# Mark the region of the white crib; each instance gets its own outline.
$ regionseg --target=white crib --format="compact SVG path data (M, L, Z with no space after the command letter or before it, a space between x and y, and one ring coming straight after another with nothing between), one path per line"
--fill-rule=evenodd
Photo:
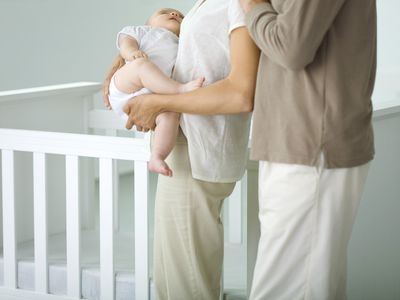
M0 299L99 299L103 300L122 299L154 299L150 274L151 240L149 229L149 204L151 184L147 166L149 155L149 135L138 134L134 137L126 137L90 135L91 129L105 129L108 134L116 135L116 129L125 129L122 121L110 112L93 109L93 98L101 87L96 83L77 83L73 84L4 92L0 92L0 124L1 182L3 233L3 251L0 263ZM237 185L226 209L224 218L228 224L226 231L228 243L246 257L242 268L245 286L238 287L242 297L246 296L254 263L258 233L256 217L248 218L246 214L256 215L257 208L256 193L256 164L250 162L248 171L242 181ZM114 163L122 159L135 176L132 185L134 193L134 233L127 238L118 232L118 190L118 169ZM48 219L51 215L52 187L60 185L62 180L65 186L65 233L57 231ZM19 232L21 220L16 217L21 214L17 209L29 210L29 205L16 207L16 193L33 197L33 234L31 238L24 232ZM96 176L98 176L99 212L99 233L87 230L93 222L94 189ZM122 259L114 252L116 243L135 244L130 256ZM97 245L96 234L99 239L99 264L92 261L90 255L81 249ZM17 189L18 180L22 180L26 172L33 178L32 189ZM18 163L18 155L22 152L32 157L32 169L26 166L29 159L22 157L23 163ZM63 157L63 164L47 165L50 156ZM129 272L115 272L124 268L124 264L134 267L134 275ZM58 107L63 111L61 120L51 113ZM229 266L225 266L225 277L238 276L230 272ZM25 111L36 115L32 118L26 118ZM57 177L61 170L65 174L63 179ZM64 248L57 253L53 248ZM85 162L81 157L93 159ZM254 184L248 188L249 180ZM66 122L72 118L77 121Z
M121 159L134 161L135 175L135 226L136 230L135 239L135 271L136 299L149 299L148 242L148 220L147 216L148 190L148 176L146 162L149 156L147 141L142 139L133 139L90 136L34 131L0 129L0 147L2 151L2 167L4 246L4 288L17 289L15 222L14 191L14 151L27 151L33 153L34 175L34 203L35 277L35 291L41 293L48 293L47 228L46 208L45 155L51 153L65 156L66 170L66 180L67 266L67 296L79 299L81 294L80 287L81 282L80 257L79 187L78 156L93 157L99 159L100 187L100 265L101 299L114 299L113 226L113 188L112 159Z
M0 243L0 293L0 300L43 299L61 300L72 299L136 299L140 300L153 299L151 276L151 204L153 183L147 170L146 163L149 157L149 141L142 136L120 137L103 136L90 134L93 128L107 130L109 134L115 135L117 129L124 129L124 124L107 111L93 110L93 98L101 88L98 83L77 83L71 84L5 92L0 92L0 177L0 196L2 200ZM370 270L379 269L380 265L374 265L374 255L384 248L372 251L374 243L366 250L362 246L375 239L368 233L381 227L382 232L389 232L400 225L394 218L389 225L367 221L376 218L375 200L379 199L387 209L383 213L387 216L400 209L397 199L400 192L398 182L400 166L399 154L400 150L400 93L396 99L375 105L374 116L377 156L371 168L358 220L363 226L354 229L354 243L349 247L350 295L362 294L369 282L373 282L376 290L384 290L389 294L386 280L366 276L360 267L370 265ZM246 174L224 206L224 218L226 239L225 252L228 262L224 266L226 287L233 282L239 292L225 289L224 299L244 299L249 292L259 233L257 214L257 163L249 162ZM128 185L132 187L132 197L134 201L134 231L129 235L119 231L118 214L119 196L115 188L120 173L133 173ZM393 240L393 247L382 254L398 259L397 242ZM96 193L99 193L99 231L93 231L96 220ZM389 269L387 278L399 278L398 268ZM372 258L359 262L360 251ZM115 166L115 161L130 161L121 168ZM390 292L396 293L397 285L391 285ZM29 176L33 178L31 185L25 178ZM374 296L375 289L367 292ZM97 249L99 253L94 255L93 249ZM362 299L374 299L364 295ZM234 297L235 292L243 297ZM122 246L125 252L118 252Z

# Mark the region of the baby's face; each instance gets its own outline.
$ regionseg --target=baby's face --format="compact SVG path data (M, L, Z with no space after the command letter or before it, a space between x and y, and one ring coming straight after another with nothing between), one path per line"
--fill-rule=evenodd
M177 35L179 36L180 30L180 26L183 18L183 14L176 10L168 8L167 8L156 11L152 16L151 16L148 22L149 25L153 27L162 27L169 30L173 32Z

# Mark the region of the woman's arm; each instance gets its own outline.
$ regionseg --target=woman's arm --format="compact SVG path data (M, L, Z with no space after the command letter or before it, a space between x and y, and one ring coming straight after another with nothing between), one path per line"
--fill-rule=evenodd
M124 65L125 65L125 61L122 56L119 53L114 60L112 65L107 74L105 79L103 83L103 101L106 108L110 110L112 109L109 99L109 87L111 80L111 79L115 72L119 69Z
M208 86L187 93L168 95L151 94L136 97L125 105L124 110L129 117L126 128L130 129L134 125L140 128L149 129L154 129L155 125L155 119L158 114L165 111L172 111L182 113L200 114L205 115L230 114L253 111L253 101L257 74L259 55L259 50L252 40L246 27L240 27L231 32L230 42L231 62L231 71L227 78L216 82Z
M125 65L125 61L131 61L139 58L143 58L148 59L147 55L143 52L139 50L139 46L137 40L130 36L126 36L121 38L120 45L120 52L114 60L112 65L107 74L103 84L103 101L106 108L112 109L110 104L109 97L109 86L111 79L115 72L119 69L124 65Z

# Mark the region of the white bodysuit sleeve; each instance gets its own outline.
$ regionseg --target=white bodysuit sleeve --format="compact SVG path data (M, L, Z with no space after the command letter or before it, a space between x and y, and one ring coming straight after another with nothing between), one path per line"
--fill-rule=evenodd
M134 38L137 42L140 48L140 44L143 37L151 28L150 26L125 26L117 35L116 44L118 51L120 48L120 42L122 38L128 36Z
M229 29L228 33L230 34L233 30L239 27L242 27L246 26L245 18L245 14L242 8L241 8L239 0L230 0L229 2L228 13Z

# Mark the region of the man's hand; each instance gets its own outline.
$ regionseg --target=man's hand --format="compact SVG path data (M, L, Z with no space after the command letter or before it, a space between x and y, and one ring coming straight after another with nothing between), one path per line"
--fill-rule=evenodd
M136 59L141 58L147 59L148 57L146 53L140 50L136 50L132 52L131 52L127 58L125 59L128 61L132 61Z
M240 0L240 3L245 13L247 13L256 5L260 3L263 3L270 2L270 0Z
M123 110L128 116L128 120L126 124L126 129L131 129L135 125L138 131L146 131L155 129L156 125L155 121L158 114L162 112L157 103L157 95L153 94L147 94L145 95L141 95L129 100L124 106Z

